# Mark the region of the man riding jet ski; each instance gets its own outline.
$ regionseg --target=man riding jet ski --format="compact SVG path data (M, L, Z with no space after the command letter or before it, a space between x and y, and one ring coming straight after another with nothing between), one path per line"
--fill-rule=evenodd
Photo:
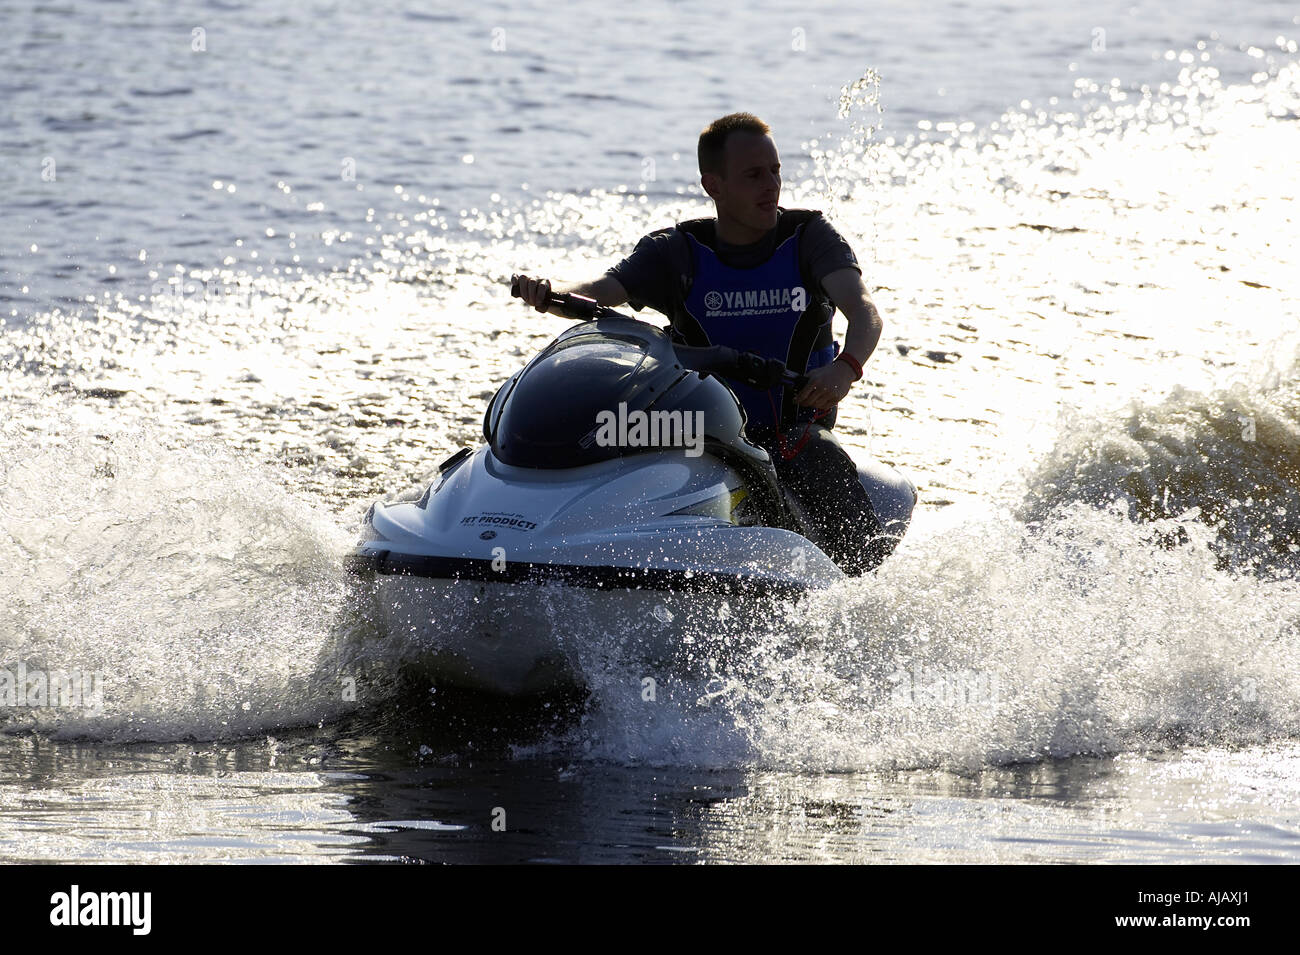
M420 499L378 502L369 509L350 565L372 598L385 659L398 659L437 682L517 697L582 682L609 658L689 670L735 653L779 604L873 569L906 532L917 494L910 480L878 461L857 467L830 434L835 410L879 340L881 322L864 289L851 250L818 213L779 209L778 158L765 124L740 113L715 122L700 138L702 180L717 204L718 220L697 220L644 238L630 257L603 278L566 292L552 292L550 283L516 275L513 292L537 308L579 319L501 386L486 408L482 446L449 456ZM669 314L674 334L606 307L629 300ZM838 351L830 331L836 306L850 319L846 347Z
M769 453L783 487L798 500L823 550L848 574L859 575L876 567L891 552L899 537L885 529L866 489L870 484L832 434L837 405L848 393L879 341L883 323L864 285L853 250L817 211L779 208L780 160L767 123L748 113L733 113L715 121L699 135L698 158L702 185L716 205L716 218L690 220L645 236L630 255L599 279L565 289L607 307L628 303L636 310L648 305L670 318L673 341L692 346L724 345L780 361L807 379L802 387L755 388L731 377L728 381L747 414L746 436ZM522 275L516 278L519 297L540 311L548 310L552 283ZM848 328L843 349L832 337L832 318L837 308L847 316Z

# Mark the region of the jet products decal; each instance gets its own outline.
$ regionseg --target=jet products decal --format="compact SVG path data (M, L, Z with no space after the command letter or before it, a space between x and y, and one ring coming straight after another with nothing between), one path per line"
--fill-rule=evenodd
M517 513L495 512L482 512L482 513L465 517L460 522L462 526L483 527L489 527L495 529L508 529L526 532L536 529L536 523L528 520L522 515Z

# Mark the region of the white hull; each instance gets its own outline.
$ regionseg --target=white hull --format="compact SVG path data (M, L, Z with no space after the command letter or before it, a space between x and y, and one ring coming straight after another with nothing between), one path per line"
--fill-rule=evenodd
M435 686L440 683L511 696L541 692L567 685L581 685L596 671L610 667L636 675L638 681L648 678L660 683L685 669L703 668L736 648L757 613L767 613L771 601L734 595L683 594L671 591L613 589L608 591L549 584L430 579L390 574L376 578L375 597L385 656L392 654Z

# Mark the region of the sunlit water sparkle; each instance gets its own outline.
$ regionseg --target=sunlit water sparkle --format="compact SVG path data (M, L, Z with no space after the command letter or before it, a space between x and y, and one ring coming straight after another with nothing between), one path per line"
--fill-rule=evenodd
M131 272L118 242L88 256L125 277L92 291L40 249L13 257L14 231L6 224L0 444L0 665L104 671L109 685L101 714L19 707L0 713L0 841L7 859L303 859L1001 861L1295 861L1299 775L1300 341L1296 334L1294 215L1300 132L1300 69L1291 40L1262 37L1247 49L1188 46L1118 87L1058 64L1052 81L1070 90L1049 107L1046 96L890 127L890 74L840 73L819 134L777 135L788 168L784 204L822 207L855 245L887 329L866 377L840 412L843 441L905 470L922 490L912 534L880 572L754 621L759 652L718 678L673 683L648 707L637 673L596 652L611 636L590 620L592 703L583 715L498 720L402 682L369 682L359 703L339 699L340 648L354 628L340 565L371 500L421 485L445 455L478 439L483 405L500 382L566 324L511 305L504 282L516 270L580 279L603 269L649 229L708 211L690 180L690 139L645 182L604 156L587 171L539 121L540 177L558 168L598 189L535 189L477 179L512 133L464 130L424 186L414 168L382 186L385 200L341 200L293 225L256 206L226 213L258 240L227 249L235 230L199 242L198 263L173 272L148 251ZM222 203L258 187L189 157L186 165ZM52 119L18 128L72 135L95 121L50 109ZM487 813L503 803L525 835L495 842ZM135 93L132 107L158 115L170 97ZM57 215L88 201L71 185Z

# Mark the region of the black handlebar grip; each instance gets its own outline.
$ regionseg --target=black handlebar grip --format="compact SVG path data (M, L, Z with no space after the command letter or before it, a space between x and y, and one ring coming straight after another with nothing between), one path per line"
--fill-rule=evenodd
M520 274L512 274L511 279L511 297L521 297L520 288Z

